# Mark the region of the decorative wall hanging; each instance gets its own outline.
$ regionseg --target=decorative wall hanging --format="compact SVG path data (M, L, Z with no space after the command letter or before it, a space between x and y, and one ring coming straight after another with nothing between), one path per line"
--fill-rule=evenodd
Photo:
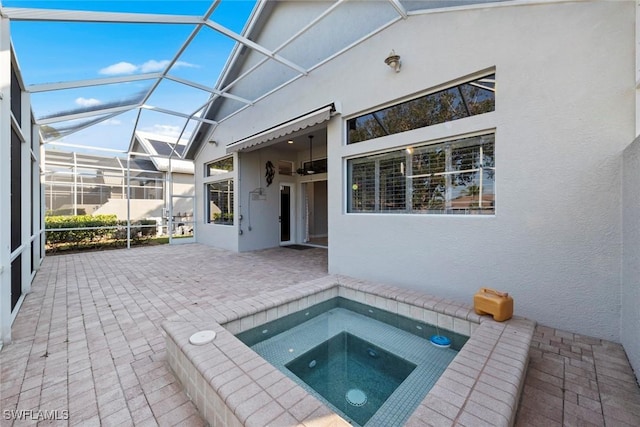
M272 162L267 160L266 165L266 169L265 176L267 184L267 187L271 185L273 181L273 179L275 175L275 168Z

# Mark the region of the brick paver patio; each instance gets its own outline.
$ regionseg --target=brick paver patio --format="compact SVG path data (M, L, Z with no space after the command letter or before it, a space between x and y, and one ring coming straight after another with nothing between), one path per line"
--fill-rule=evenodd
M52 416L41 411L59 411L52 415L69 420L40 421L38 425L203 425L200 417L165 362L165 345L160 326L161 321L214 311L220 302L239 301L243 298L327 275L327 257L324 249L297 250L280 248L241 254L233 253L196 244L176 246L163 246L46 257L13 327L13 342L1 350L0 425L34 425L36 420L14 422L9 419L14 409L31 418ZM530 354L531 358L517 420L517 426L590 425L640 426L640 391L621 345L538 326Z

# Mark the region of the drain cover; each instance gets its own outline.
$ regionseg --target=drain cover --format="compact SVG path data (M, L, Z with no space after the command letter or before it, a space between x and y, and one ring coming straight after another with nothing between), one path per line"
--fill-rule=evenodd
M367 395L362 390L358 389L350 389L345 396L347 402L353 406L360 407L366 404L367 400Z
M192 345L202 345L207 344L211 342L215 339L216 335L215 331L207 330L195 333L191 336L189 340Z

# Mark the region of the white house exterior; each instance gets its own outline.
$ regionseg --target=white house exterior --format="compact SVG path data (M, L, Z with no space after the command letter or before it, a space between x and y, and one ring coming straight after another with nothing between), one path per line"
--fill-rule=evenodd
M640 189L636 110L637 5L632 1L610 2L547 1L494 3L402 12L385 2L349 2L339 5L321 2L275 2L257 17L250 38L310 71L299 78L281 63L261 65L233 87L230 93L251 100L268 86L277 88L234 114L234 100L215 103L206 118L219 121L216 127L200 129L188 150L195 160L198 242L241 252L294 243L315 243L328 247L329 272L399 285L467 303L481 286L508 291L515 299L515 313L551 326L624 343L635 370L640 373L639 254L638 196ZM356 118L411 100L482 81L495 90L495 105L487 112L349 144L349 126ZM483 145L486 159L469 165L476 180L483 175L485 192L472 205L461 200L474 194L467 182L465 194L454 185L463 168L454 174L426 172L411 175L419 162L414 151L430 154ZM440 175L446 207L433 209L415 197L417 187ZM261 55L249 50L237 53L227 67L226 84L258 63ZM330 7L334 8L300 37L283 47L282 43ZM384 62L391 51L400 56L401 67L398 73ZM326 157L326 173L321 162L312 164L313 174L302 173L310 154L314 161ZM386 161L405 151L407 160L396 162L391 176ZM369 179L371 200L363 202L364 175ZM272 165L274 172L271 186L267 180ZM327 52L341 52L326 61ZM397 198L384 192L399 191ZM456 200L466 208L455 209ZM453 162L447 153L447 169Z
M156 208L152 212L151 216L147 211L146 216L158 217L159 223L168 220L169 212L172 216L172 223L170 227L174 232L179 234L192 229L192 224L194 220L194 164L192 160L186 160L182 158L188 140L180 139L176 144L176 138L144 132L136 131L128 151L136 159L142 160L149 159L157 171L162 173L162 180L160 184L163 188L163 196ZM182 224L182 229L178 229L178 224Z

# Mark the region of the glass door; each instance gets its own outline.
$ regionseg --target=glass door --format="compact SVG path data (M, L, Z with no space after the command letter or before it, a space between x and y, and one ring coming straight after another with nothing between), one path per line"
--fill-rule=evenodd
M279 214L280 230L280 244L285 245L294 243L293 228L294 209L293 184L280 184L280 210Z

